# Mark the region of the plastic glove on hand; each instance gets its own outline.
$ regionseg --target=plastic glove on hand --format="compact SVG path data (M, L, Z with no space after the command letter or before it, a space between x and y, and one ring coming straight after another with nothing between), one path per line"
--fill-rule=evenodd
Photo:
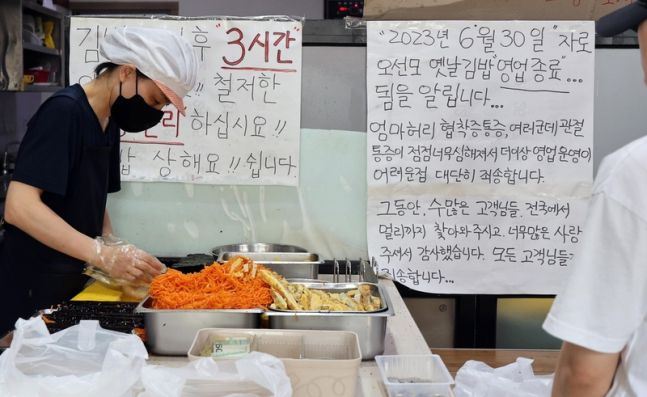
M149 284L154 277L164 272L167 268L153 256L138 248L132 244L113 236L95 238L95 247L96 251L95 256L90 264L101 269L111 277L131 282Z

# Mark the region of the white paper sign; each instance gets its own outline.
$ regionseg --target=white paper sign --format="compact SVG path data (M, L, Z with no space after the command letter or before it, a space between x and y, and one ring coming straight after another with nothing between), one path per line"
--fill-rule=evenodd
M580 239L592 181L594 56L593 22L499 21L377 21L368 23L367 86L368 108L367 132L368 230L369 254L377 259L379 268L410 288L434 293L551 294L560 290Z
M70 82L83 84L92 79L94 67L105 60L99 54L99 44L109 30L119 26L131 25L155 27L176 31L191 43L200 61L198 77L194 88L185 99L186 116L182 116L173 106L166 107L162 121L152 129L139 133L121 133L121 163L122 181L166 181L208 184L242 184L251 185L274 184L297 186L299 178L299 154L302 23L297 21L226 20L214 19L136 19L72 17L70 31Z

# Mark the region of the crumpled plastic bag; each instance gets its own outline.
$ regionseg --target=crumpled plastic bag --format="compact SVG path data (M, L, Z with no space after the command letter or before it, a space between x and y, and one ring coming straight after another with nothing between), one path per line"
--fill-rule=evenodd
M223 360L215 361L211 358L202 358L191 362L185 366L178 368L150 365L144 368L142 372L142 383L145 390L139 397L242 397L292 397L292 391L290 380L280 359L268 354L257 352L252 352L237 360Z
M554 375L535 376L531 365L533 360L527 358L519 357L516 362L499 368L493 368L482 362L471 360L466 362L458 371L456 375L454 392L456 397L550 397Z
M292 397L292 388L284 366L281 360L269 354L252 352L237 360L221 360L216 362L211 358L201 358L179 368L146 364L148 354L140 338L134 335L101 329L97 320L83 320L78 324L51 335L41 317L35 317L28 320L18 319L11 346L0 357L0 397L160 397Z
M28 320L18 319L11 346L0 357L0 396L7 397L126 397L135 396L138 390L137 384L148 354L140 338L136 336L103 329L96 320L84 320L79 324L53 334L49 333L41 317L34 317Z

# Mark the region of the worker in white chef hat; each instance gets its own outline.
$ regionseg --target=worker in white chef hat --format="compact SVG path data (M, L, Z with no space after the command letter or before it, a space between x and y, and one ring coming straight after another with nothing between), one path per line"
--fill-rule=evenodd
M99 53L110 62L100 64L95 71L99 76L104 70L110 74L109 84L111 108L110 116L122 130L130 132L144 131L158 123L162 117L161 106L171 102L184 116L185 106L182 99L194 86L197 73L197 62L191 46L179 36L167 30L133 27L127 27L112 31L101 44ZM99 91L104 88L99 86Z
M131 244L124 243L110 244L120 239L108 239L113 232L106 206L107 194L120 191L120 131L137 132L151 128L161 120L164 106L172 104L184 115L185 109L183 98L195 85L198 66L192 47L179 35L169 30L135 27L122 27L109 30L100 45L100 54L107 60L96 67L96 78L84 85L75 84L60 90L43 103L31 119L17 155L15 170L6 195L4 241L0 249L0 302L0 333L12 328L17 318L31 316L38 310L71 298L83 289L88 279L83 273L86 263L98 268L113 278L145 283L164 270L164 265L156 258Z

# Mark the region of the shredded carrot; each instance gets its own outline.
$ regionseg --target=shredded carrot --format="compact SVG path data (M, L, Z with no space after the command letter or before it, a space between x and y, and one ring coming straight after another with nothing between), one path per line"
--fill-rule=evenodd
M166 273L157 277L152 281L149 292L153 300L153 308L158 309L236 309L267 308L273 301L269 285L256 276L257 272L265 268L261 265L255 265L248 257L234 257L222 265L215 263L198 272L185 274L170 268Z

